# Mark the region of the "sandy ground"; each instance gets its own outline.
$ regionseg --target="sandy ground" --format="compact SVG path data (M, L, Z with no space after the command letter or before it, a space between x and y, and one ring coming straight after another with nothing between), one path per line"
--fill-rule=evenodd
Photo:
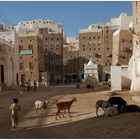
M102 99L107 100L110 95L110 90L102 91L89 91L85 89L77 89L72 86L63 87L65 86L61 86L59 87L51 87L51 90L49 91L26 92L21 95L14 95L0 96L0 104L6 107L0 110L0 138L140 138L140 113L127 113L114 116L110 117L96 117L95 108L95 104L97 100ZM74 97L76 97L78 101L72 105L71 111L72 119L66 114L64 118L55 119L56 109L55 103L57 99L68 99ZM12 97L18 97L20 101L19 104L21 105L22 109L19 115L20 120L18 129L11 128L10 115L10 111L8 108L12 102ZM46 113L41 111L37 114L34 108L34 102L38 99L43 100L48 99L49 105ZM127 92L123 92L116 96L122 96L129 104L135 104L140 105L139 103L132 102L132 93ZM104 111L100 110L100 115Z

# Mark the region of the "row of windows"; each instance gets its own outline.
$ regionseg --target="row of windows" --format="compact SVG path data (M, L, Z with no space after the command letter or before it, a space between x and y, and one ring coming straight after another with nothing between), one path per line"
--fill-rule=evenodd
M93 43L94 47L96 44L99 46L102 44L98 42L98 45L97 43ZM84 47L87 45L83 44L81 45ZM88 44L88 46L91 46L91 44Z
M28 45L27 49L29 49L33 50L33 45ZM23 50L24 49L23 45L20 45L19 47L19 51Z
M106 66L111 66L111 63L106 63Z
M50 21L43 21L44 25L46 23L53 23ZM23 24L22 22L23 26L27 26L25 25L30 23L28 22L25 23L27 24ZM34 23L36 23L36 21L32 21L34 22L31 22L31 24ZM39 21L40 24L42 21Z
M99 36L97 37L90 37L86 38L89 40L94 39L92 40L98 39L102 39L104 37ZM87 37L83 36L83 40L87 39L85 38ZM108 35L106 37L108 40ZM108 31L107 32L108 34Z
M29 70L33 70L34 66L34 63L33 62L29 62L28 64L29 68ZM21 63L20 64L20 70L24 70L25 68L25 66L23 62Z
M83 51L87 51L87 49L83 48ZM98 48L96 48L92 48L95 50ZM90 51L93 49L89 48ZM100 50L101 50L101 48L99 48L97 49ZM108 50L109 50L109 48L105 48Z
M123 39L122 42L128 42L132 43L132 40L128 40L130 41Z
M32 50L35 48L33 45L28 45L28 47L26 49ZM39 51L43 53L44 50L43 49L41 46L38 46ZM22 45L20 45L19 48L19 53L20 51L25 49Z
M50 46L54 47L52 46L59 46L59 45L58 41L56 44L51 43L51 44L46 43L45 45L46 47L50 45Z
M50 39L52 41L56 39L53 38L46 38L46 42L47 41ZM56 38L57 42L59 39L60 38Z
M20 60L21 59L24 57L20 56ZM33 58L33 56L30 57Z
M23 42L23 40L20 40L20 42ZM30 39L30 43L32 40L33 39Z

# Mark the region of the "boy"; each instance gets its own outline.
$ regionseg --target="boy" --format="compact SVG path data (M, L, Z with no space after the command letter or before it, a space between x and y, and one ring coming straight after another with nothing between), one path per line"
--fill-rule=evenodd
M34 91L36 91L37 87L37 83L35 79L34 81Z
M27 83L27 90L30 91L31 87L31 82L29 78L29 81Z
M14 98L13 101L14 102L10 107L11 112L12 110L11 115L12 127L15 128L19 127L18 126L18 110L19 112L21 108L19 104L18 106L18 98Z

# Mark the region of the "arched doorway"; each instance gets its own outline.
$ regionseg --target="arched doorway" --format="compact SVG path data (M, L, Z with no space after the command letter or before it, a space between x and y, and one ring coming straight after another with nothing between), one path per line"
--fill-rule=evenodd
M4 57L0 57L0 84L2 84L6 83L6 59Z
M9 78L8 76L9 85L15 84L14 83L14 63L12 58L10 58L9 63Z

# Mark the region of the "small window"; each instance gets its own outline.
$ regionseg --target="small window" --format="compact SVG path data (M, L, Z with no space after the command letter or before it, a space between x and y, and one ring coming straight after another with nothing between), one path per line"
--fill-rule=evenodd
M33 69L33 62L29 62L29 69Z
M53 38L50 39L53 41Z
M28 45L28 49L33 49L33 45Z
M19 47L19 51L23 50L23 46L20 45Z
M91 50L91 48L88 49Z
M24 68L24 64L22 63L20 63L20 70L23 70Z
M106 49L109 50L109 48Z
M84 47L83 50L84 51L85 51Z

